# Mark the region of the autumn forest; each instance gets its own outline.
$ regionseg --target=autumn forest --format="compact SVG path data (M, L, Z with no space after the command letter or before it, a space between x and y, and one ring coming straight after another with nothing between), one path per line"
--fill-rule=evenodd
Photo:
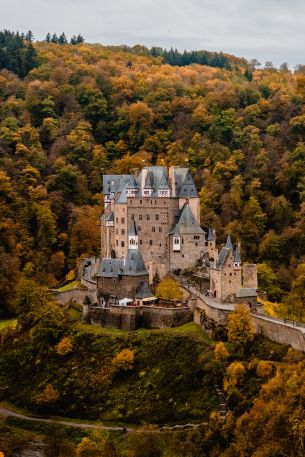
M138 423L152 417L155 421L184 418L206 418L217 406L211 373L223 380L230 410L225 423L212 416L206 431L189 435L182 448L178 438L168 445L151 436L136 443L129 437L130 450L138 446L139 452L91 454L76 455L176 456L252 456L259 457L304 456L304 357L296 351L252 335L245 341L227 341L219 329L216 340L226 340L216 344L199 334L193 324L177 333L126 336L104 335L73 327L62 309L49 300L45 287L57 287L75 279L81 259L85 256L98 255L100 250L99 217L103 210L102 177L104 173L128 173L147 165L177 165L189 167L199 192L202 224L215 228L220 246L228 234L241 243L242 259L258 264L259 288L268 293L268 311L276 316L305 322L305 71L301 65L293 72L284 64L278 69L269 62L264 65L226 54L203 51L181 53L172 49L87 44L78 33L71 37L48 33L44 41L34 42L31 32L24 34L2 31L0 38L0 319L20 317L19 328L1 333L0 398L12 398L19 405L36 408L35 412L74 415L80 412L90 419L98 417L97 401L112 402L110 420L120 418ZM91 344L99 354L107 354L107 365L90 354L86 368L82 363ZM126 347L131 348L126 362L116 358ZM185 386L198 393L198 403L192 400ZM43 316L38 311L43 299L49 308ZM130 386L138 383L137 398L132 397ZM30 389L25 381L34 376L35 386ZM19 369L19 385L14 383L18 365ZM171 398L172 392L178 392L176 402ZM105 397L105 389L109 389L110 400ZM181 373L177 380L172 373ZM98 393L91 387L98 385Z

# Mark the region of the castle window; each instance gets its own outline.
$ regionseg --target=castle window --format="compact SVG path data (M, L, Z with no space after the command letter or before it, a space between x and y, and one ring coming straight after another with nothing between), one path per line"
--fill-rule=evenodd
M118 244L118 240L116 240L116 246L118 246L119 242Z
M147 214L147 220L150 220L150 216L151 215Z
M153 240L150 240L149 243L151 245L153 245Z
M152 232L155 232L155 228L156 227L152 226Z
M140 245L142 245L142 238L140 241Z
M125 218L121 218L121 222L122 224L125 223Z
M229 283L231 283L231 280L229 280Z
M159 232L162 233L162 227L159 227Z
M124 241L121 241L121 247L124 247L125 245Z
M116 223L118 223L118 217L116 217Z
M118 235L118 228L116 228L116 235Z
M195 246L198 246L198 243L196 241Z
M142 200L140 198L140 204L142 204Z
M116 278L113 278L113 282L115 283L116 282Z
M142 214L139 214L139 220L142 220Z
M125 229L122 229L121 233L122 231L122 235L125 235Z
M194 235L194 239L197 240L201 239L200 238L200 236L198 235Z
M232 273L230 273L230 276L232 276Z
M141 231L141 226L138 226L138 232Z
M156 220L159 220L159 214L156 214Z

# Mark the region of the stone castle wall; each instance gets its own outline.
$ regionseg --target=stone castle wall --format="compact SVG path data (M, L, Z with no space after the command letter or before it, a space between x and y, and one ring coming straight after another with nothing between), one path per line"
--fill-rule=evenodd
M139 328L157 329L177 326L192 321L193 317L192 311L188 308L170 308L143 306L138 307L122 306L112 306L109 308L90 308L86 314L86 322L129 331L135 330Z
M268 337L269 339L278 343L289 345L298 350L305 352L305 334L300 327L278 319L270 318L266 316L262 316L257 314L251 314L251 319L253 324L255 328L256 333L261 333Z
M289 345L300 351L305 352L305 325L271 317L266 315L251 313L251 320L256 333L261 333L271 340L281 344ZM195 298L196 296L196 304L194 312L194 321L200 325L202 325L201 317L204 310L206 317L226 326L228 314L234 310L235 306L232 304L221 304L217 303L210 298L202 296L200 293L194 293L188 289L184 288L184 293L190 293Z

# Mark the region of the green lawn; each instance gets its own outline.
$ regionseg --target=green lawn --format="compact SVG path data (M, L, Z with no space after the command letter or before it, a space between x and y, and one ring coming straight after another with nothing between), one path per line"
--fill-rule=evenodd
M209 342L211 341L209 337L198 324L191 322L177 327L160 329L139 329L135 331L130 332L123 330L116 329L99 326L99 325L78 324L74 325L81 330L85 330L89 331L93 333L107 336L122 337L127 336L131 333L142 336L145 338L151 334L172 334L183 335L192 337L198 341Z
M17 323L17 319L7 319L9 320L4 320L0 321L0 331L7 327L15 327Z
M56 289L56 290L61 292L70 290L77 287L81 287L82 286L80 282L78 280L74 280L76 281L73 281L60 288Z

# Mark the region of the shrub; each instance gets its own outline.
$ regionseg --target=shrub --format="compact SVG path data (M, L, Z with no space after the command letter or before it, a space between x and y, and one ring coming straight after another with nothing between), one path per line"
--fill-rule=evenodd
M64 356L73 351L73 344L71 339L72 338L68 336L63 338L62 338L56 347L56 351L58 355Z

